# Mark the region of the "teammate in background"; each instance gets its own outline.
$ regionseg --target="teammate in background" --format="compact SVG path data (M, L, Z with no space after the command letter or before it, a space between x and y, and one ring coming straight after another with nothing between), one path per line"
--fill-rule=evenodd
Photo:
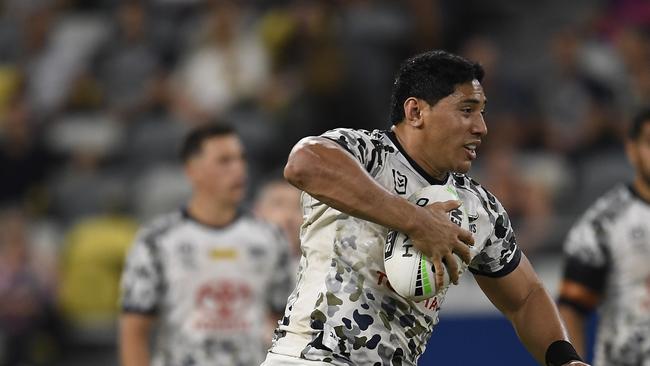
M195 365L246 366L259 364L264 357L266 335L264 326L272 313L279 314L284 307L290 284L288 244L278 229L242 213L239 208L246 182L246 164L240 139L229 126L214 124L195 129L185 139L181 153L186 173L194 191L186 208L163 216L141 230L128 256L122 280L122 314L120 322L120 349L122 364L126 366L159 365ZM158 330L152 357L149 351L149 336L156 321Z
M416 365L438 320L438 313L444 294L420 303L408 301L391 290L384 275L383 250L389 227L409 235L419 250L431 258L437 277L437 288L441 288L444 260L455 284L459 278L453 252L470 262L468 244L472 243L480 252L470 263L470 268L484 293L512 322L522 342L539 362L546 365L584 365L569 342L554 303L517 245L507 214L496 198L466 175L487 130L483 117L486 100L480 81L484 72L479 65L443 51L432 51L414 57L403 63L394 82L391 115L392 129L388 131L336 129L317 137L308 137L300 141L291 152L284 174L291 183L306 192L302 202L306 217L302 230L302 262L298 283L291 296L264 365ZM455 184L474 226L474 236L451 223L447 213L461 203L452 201L419 207L404 199L428 184Z
M269 181L263 185L258 194L254 207L254 211L257 216L281 228L291 244L291 256L294 262L293 271L295 273L298 267L298 262L301 256L300 241L300 227L302 223L302 213L300 203L300 191L282 179L275 179Z
M635 171L634 182L629 185L621 184L604 195L590 207L569 233L565 246L565 268L560 288L559 309L577 349L584 354L585 350L585 318L593 310L598 308L600 316L595 352L594 365L603 366L650 366L650 265L650 165L650 109L646 109L633 120L625 146L627 155Z

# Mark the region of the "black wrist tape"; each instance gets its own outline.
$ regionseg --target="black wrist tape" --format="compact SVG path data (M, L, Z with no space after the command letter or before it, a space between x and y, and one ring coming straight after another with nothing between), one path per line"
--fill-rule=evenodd
M574 348L571 343L563 340L559 340L552 343L547 349L545 356L546 366L561 366L569 362L574 361L583 361Z

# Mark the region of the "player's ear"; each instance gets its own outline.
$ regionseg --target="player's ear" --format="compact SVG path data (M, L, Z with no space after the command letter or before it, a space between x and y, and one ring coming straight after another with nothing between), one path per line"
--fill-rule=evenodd
M200 171L200 166L199 168L196 159L190 158L184 164L184 171L187 178L192 185L194 185L199 178L198 176Z
M404 105L405 122L410 125L414 127L419 127L423 124L422 117L422 109L423 105L421 100L413 97L410 97L405 100Z

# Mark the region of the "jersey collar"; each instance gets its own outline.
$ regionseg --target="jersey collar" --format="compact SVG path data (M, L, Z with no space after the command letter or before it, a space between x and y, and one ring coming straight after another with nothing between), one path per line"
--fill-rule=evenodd
M414 160L409 156L403 147L400 143L395 134L392 130L387 130L386 134L394 145L395 145L402 155L406 158L409 163L429 184L434 185L444 185L447 181L449 176L449 172L443 180L437 179L429 174Z
M639 200L649 205L650 205L650 201L649 201L640 195L636 189L634 187L631 183L627 185L627 187L628 189L633 196Z
M222 230L227 228L231 226L241 218L244 214L243 210L239 209L237 210L236 214L230 222L226 224L221 226L213 225L201 221L192 215L191 214L186 206L181 208L181 214L184 219L188 220L197 224L203 227L213 230Z

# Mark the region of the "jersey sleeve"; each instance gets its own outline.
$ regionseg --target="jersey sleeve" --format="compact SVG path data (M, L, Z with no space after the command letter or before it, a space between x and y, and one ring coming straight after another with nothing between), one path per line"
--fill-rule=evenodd
M162 299L163 285L162 273L158 250L154 238L140 232L127 256L125 267L123 271L121 283L121 306L122 312L147 314L150 315L157 313Z
M274 245L276 253L274 264L271 270L271 274L269 278L269 284L266 296L267 303L270 309L275 313L282 314L284 310L288 297L294 284L296 275L294 272L294 267L291 262L288 239L279 230L275 230L272 236L274 240Z
M374 136L372 132L365 130L358 130L342 128L332 130L328 131L320 136L335 142L348 152L363 165L367 172L374 176L379 172L383 165L384 159L385 146L378 136Z
M608 262L608 253L604 243L606 234L601 221L584 217L570 231L564 245L564 254L565 258L559 302L572 306L578 311L587 312L596 306L597 299L592 297L602 293L606 281ZM583 291L586 287L588 292Z
M522 253L517 244L515 234L510 221L508 214L505 209L495 196L480 187L486 210L488 211L493 228L492 232L487 240L484 249L476 255L470 264L469 269L473 274L491 277L502 277L512 272L519 265Z

